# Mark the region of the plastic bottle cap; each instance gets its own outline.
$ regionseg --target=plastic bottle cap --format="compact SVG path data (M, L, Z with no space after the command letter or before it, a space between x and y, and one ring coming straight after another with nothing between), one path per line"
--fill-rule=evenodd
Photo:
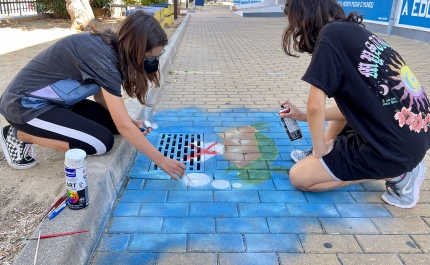
M86 152L80 149L69 149L65 154L65 166L67 167L74 168L78 168L84 166L86 162L85 160L86 158Z

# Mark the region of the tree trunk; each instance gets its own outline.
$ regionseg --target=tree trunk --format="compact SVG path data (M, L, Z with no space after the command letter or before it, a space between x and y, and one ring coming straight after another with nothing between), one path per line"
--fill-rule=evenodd
M101 22L95 19L93 12L90 5L89 0L66 0L66 9L69 14L71 18L72 24L71 28L77 30L87 31L96 28L101 28L102 24Z

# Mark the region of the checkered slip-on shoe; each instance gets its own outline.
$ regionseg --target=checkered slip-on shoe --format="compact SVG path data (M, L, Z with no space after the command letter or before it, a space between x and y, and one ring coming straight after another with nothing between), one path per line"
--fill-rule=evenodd
M18 169L27 169L32 167L37 164L36 155L33 145L31 144L19 141L14 135L14 128L9 125L0 129L1 138L0 136L0 143L3 150L4 155L7 160L8 164L13 168ZM31 151L31 155L29 154Z

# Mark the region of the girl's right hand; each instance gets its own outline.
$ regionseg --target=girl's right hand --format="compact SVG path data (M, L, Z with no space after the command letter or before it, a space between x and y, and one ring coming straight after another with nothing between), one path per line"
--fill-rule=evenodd
M181 180L185 172L186 167L187 166L182 163L176 160L164 157L163 156L163 159L160 163L156 163L158 167L159 167L166 173L171 176L174 180L178 180L178 176Z
M283 118L290 118L295 120L306 121L306 114L302 112L299 108L289 101L287 100L281 104L279 105L282 106L287 107L291 110L288 113L280 114L280 117Z

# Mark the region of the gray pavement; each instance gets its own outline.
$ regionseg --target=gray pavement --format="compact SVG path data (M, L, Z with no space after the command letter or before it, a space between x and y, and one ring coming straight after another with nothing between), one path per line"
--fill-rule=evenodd
M199 132L217 136L230 151L224 150L224 159L217 157L204 173L211 173L218 186L204 187L191 187L187 181L174 182L145 169L149 162L135 151L119 137L114 151L104 157L89 157L87 170L94 175L89 184L91 191L91 204L88 210L76 212L67 211L48 223L43 221L41 228L48 233L66 226L71 229L92 229L90 234L44 241L39 250L39 264L85 264L91 260L91 264L309 264L317 262L323 264L430 264L430 180L426 179L421 187L420 202L415 208L406 210L386 205L380 199L384 186L382 182L374 182L325 193L302 193L289 186L287 171L278 167L291 167L292 163L288 156L292 148L308 148L311 144L306 124L300 124L306 138L296 143L288 143L279 121L275 121L280 102L289 99L301 108L305 107L309 85L300 80L310 60L309 55L303 54L298 58L289 58L281 52L281 36L286 23L286 18L243 18L230 13L227 6L210 5L187 16L164 62L164 88L151 96L157 101L153 109L144 109L131 99L127 106L135 117L152 117L161 127L149 138L156 144L157 134L173 132ZM235 135L236 140L252 140L255 133L261 133L272 139L279 150L273 164L263 163L269 169L260 171L258 165L246 170L247 180L225 172L237 158L233 144L226 141L228 135ZM430 90L430 44L380 34L400 54L426 89ZM176 219L145 212L146 207L164 210L165 204L185 204L185 214ZM34 255L35 242L29 242L15 264L32 264ZM280 125L250 132L249 125L257 122ZM242 198L228 197L231 192L240 192L240 187L248 187ZM195 226L188 229L173 224L188 219ZM145 196L148 191L161 197L160 202ZM208 227L205 231L196 232L196 227ZM256 162L245 155L244 161ZM260 178L269 170L269 177ZM246 167L239 163L235 169ZM225 195L224 202L218 200ZM426 164L430 166L427 155Z

